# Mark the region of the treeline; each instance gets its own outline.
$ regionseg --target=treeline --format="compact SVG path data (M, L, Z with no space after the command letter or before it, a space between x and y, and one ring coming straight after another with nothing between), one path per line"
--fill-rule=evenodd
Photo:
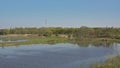
M20 28L6 29L1 29L0 31L0 35L14 34L36 34L40 36L50 36L54 34L54 35L63 34L67 34L67 35L75 33L76 28L69 28L55 27L49 27L43 28L45 27L41 28Z
M5 29L0 29L0 35L15 34L36 34L40 36L47 36L56 35L56 36L60 34L69 35L71 35L75 38L80 38L78 39L83 38L109 38L116 39L120 39L120 28L107 27L101 28L96 27L98 28L92 28L84 26L83 26L79 28L69 28L55 27L48 27L44 28L46 27L40 28L19 28Z
M96 27L98 28L90 28L85 26L81 26L83 27L77 29L75 33L74 33L76 38L78 39L83 38L107 38L116 39L120 39L120 28L107 27L101 28Z

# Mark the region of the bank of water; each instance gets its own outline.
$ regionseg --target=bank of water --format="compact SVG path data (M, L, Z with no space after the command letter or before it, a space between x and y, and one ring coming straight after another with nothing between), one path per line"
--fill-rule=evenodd
M88 47L83 47L76 44L64 43L60 43L58 44L34 44L27 46L29 45L14 46L4 47L0 47L0 68L90 68L90 65L99 62L97 63L101 63L103 62L108 58L116 55L120 53L120 44L114 43L112 47L107 47L101 46L97 47L93 45L89 45Z

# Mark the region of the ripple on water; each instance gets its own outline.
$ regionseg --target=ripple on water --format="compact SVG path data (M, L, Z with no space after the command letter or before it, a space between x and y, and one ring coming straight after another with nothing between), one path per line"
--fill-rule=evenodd
M93 63L101 61L102 63L106 58L107 56L112 55L117 52L116 49L117 48L116 46L112 48L100 47L88 46L90 47L81 47L77 45L66 43L67 44L60 43L62 44L56 44L52 45L44 44L30 45L14 47L16 46L1 48L0 49L0 61L2 61L2 63L0 63L0 68L11 68L9 67L14 68L80 68L80 66L84 67L85 68L89 68L89 65ZM117 50L119 50L118 48Z

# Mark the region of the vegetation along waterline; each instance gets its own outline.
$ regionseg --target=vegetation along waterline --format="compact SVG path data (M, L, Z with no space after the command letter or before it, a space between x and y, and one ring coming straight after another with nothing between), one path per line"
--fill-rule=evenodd
M82 44L86 44L84 45L86 46L88 42L88 44L93 43L103 42L107 43L114 42L120 42L120 28L107 27L101 28L92 28L84 26L83 26L79 28L70 28L54 27L48 27L44 28L46 27L36 28L18 28L4 29L0 29L0 40L5 41L9 41L9 40L13 41L18 40L25 40L21 42L7 42L3 43L5 42L0 43L0 45L16 45L29 44L33 44L48 43L66 42L71 41L72 43L76 43L80 45Z
M93 68L120 68L120 56L115 56L117 57L113 57L108 59L103 63L94 64L90 67Z
M58 37L38 37L40 36L33 37L35 36L30 37L26 36L28 37L25 37L21 36L23 37L19 36L21 37L15 36L11 37L12 36L8 36L1 39L7 40L5 42L1 42L0 45L1 46L8 46L21 45L35 44L49 44L58 43L62 43L69 42L69 40L64 38ZM16 41L10 41L9 43L9 40L12 40L11 39ZM15 38L17 37L17 39ZM22 40L24 41L21 41ZM17 43L17 41L18 41L18 42ZM19 41L20 41L20 42L19 43Z

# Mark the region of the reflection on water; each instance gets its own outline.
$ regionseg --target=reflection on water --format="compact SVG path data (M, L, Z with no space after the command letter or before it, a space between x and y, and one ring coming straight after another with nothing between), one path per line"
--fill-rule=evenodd
M118 43L111 40L101 40L89 39L86 40L86 39L83 40L75 40L74 43L79 45L81 47L82 46L83 47L87 47L91 45L93 46L100 47L98 46L102 47L101 46L110 48L111 47L115 44L113 43Z
M99 46L101 47L92 46L94 45L90 44L89 45L85 47L81 47L80 45L67 43L66 44L62 43L58 44L52 44L54 45L44 44L28 45L17 46L5 47L4 48L0 47L0 68L31 68L82 68L87 68L91 67L88 65L98 62L104 62L106 58L113 55L120 54L120 44L114 43L112 44L113 46L109 48L110 47ZM102 45L101 43L100 45Z

